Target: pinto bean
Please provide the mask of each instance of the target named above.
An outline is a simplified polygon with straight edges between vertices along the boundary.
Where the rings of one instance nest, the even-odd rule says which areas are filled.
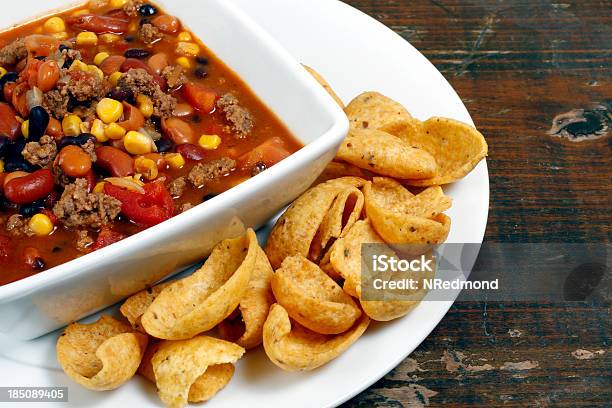
[[[53,190],[54,185],[53,174],[49,169],[41,169],[25,176],[14,178],[5,183],[5,197],[11,202],[19,204],[26,204],[45,197]]]
[[[86,31],[90,31],[99,34],[107,33],[122,34],[128,31],[128,21],[123,19],[112,17],[89,14],[84,14],[82,15],[68,17],[66,20],[67,24],[74,28]]]
[[[47,125],[46,133],[54,138],[56,141],[62,138],[63,134],[63,131],[62,126],[60,121],[52,117],[50,117],[48,127]]]
[[[180,118],[193,116],[194,112],[195,114],[194,108],[190,105],[186,103],[178,103],[175,108],[174,113],[175,116]]]
[[[105,170],[115,177],[122,177],[129,176],[134,174],[134,160],[129,154],[115,147],[109,146],[101,146],[96,149],[97,160],[95,165]]]
[[[117,123],[128,131],[137,131],[144,127],[145,121],[144,117],[141,111],[137,108],[127,102],[123,102],[124,107],[123,111],[124,121]]]
[[[40,67],[38,71],[37,77],[37,81],[38,87],[42,92],[47,92],[54,88],[59,79],[60,75],[60,69],[56,61],[45,61]]]
[[[68,145],[62,149],[58,156],[58,163],[64,173],[70,177],[79,178],[86,176],[90,171],[92,167],[92,163],[90,155],[85,152],[84,150],[77,146],[73,145]]]
[[[148,59],[147,64],[152,71],[157,75],[161,75],[163,69],[169,65],[168,58],[167,54],[161,52],[155,54]]]
[[[162,119],[162,129],[165,135],[172,140],[175,144],[180,145],[189,143],[190,144],[196,144],[196,139],[193,130],[189,124],[182,120],[177,118],[171,118],[167,119]]]
[[[160,30],[165,33],[172,34],[176,33],[180,28],[180,21],[176,17],[169,15],[161,15],[152,19],[151,23]]]
[[[121,67],[125,63],[126,59],[124,56],[118,55],[113,55],[106,58],[99,67],[106,76],[108,76],[116,72],[120,71]]]

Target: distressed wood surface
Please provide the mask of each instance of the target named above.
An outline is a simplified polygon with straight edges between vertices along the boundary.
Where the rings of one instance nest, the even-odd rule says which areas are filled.
[[[435,64],[457,91],[490,145],[491,208],[486,240],[500,242],[609,242],[612,219],[612,188],[610,166],[611,139],[607,128],[611,122],[612,96],[612,3],[606,1],[480,0],[348,0],[344,1],[381,21],[415,46]],[[609,344],[609,304],[578,303],[518,304],[484,302],[455,304],[439,326],[408,359],[372,387],[344,405],[350,407],[607,407],[612,399],[611,367]],[[583,142],[570,141],[587,136]]]

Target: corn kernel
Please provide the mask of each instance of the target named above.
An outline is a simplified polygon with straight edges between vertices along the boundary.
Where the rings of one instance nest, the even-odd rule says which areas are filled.
[[[100,100],[96,107],[96,112],[98,116],[103,122],[107,124],[118,121],[121,117],[123,113],[123,107],[122,103],[116,100],[109,98],[105,98]]]
[[[112,74],[111,74],[108,79],[111,85],[115,87],[117,86],[119,80],[123,74],[120,72],[116,72]]]
[[[5,169],[5,167],[4,160],[0,159],[0,173],[3,173]]]
[[[102,70],[98,67],[94,65],[90,65],[86,66],[88,67],[87,71],[94,74],[102,81],[104,78],[104,74]]]
[[[26,120],[21,123],[21,131],[23,136],[27,139],[29,136],[29,120]]]
[[[191,69],[193,65],[191,60],[186,57],[180,57],[176,59],[177,64],[178,64],[184,68],[187,69]]]
[[[0,79],[8,72],[4,67],[0,67]]]
[[[51,34],[51,36],[60,41],[63,41],[68,39],[68,33],[64,31],[60,32]]]
[[[181,55],[190,56],[196,56],[199,54],[200,50],[199,46],[197,44],[188,42],[179,42],[177,45],[176,52]]]
[[[126,133],[126,129],[116,123],[112,123],[108,125],[107,125],[105,129],[105,136],[109,139],[114,140],[118,140],[124,137]]]
[[[76,39],[76,43],[79,45],[97,45],[98,41],[98,38],[96,34],[92,32],[82,32],[77,35]]]
[[[94,193],[101,193],[104,191],[104,187],[106,183],[107,182],[98,182],[95,186],[93,190]]]
[[[213,150],[217,149],[220,145],[222,141],[220,137],[217,135],[202,135],[199,139],[198,144],[204,149],[209,150]]]
[[[30,229],[34,233],[39,236],[47,236],[53,232],[54,225],[50,218],[44,214],[40,213],[36,214],[29,220],[28,225]]]
[[[192,37],[190,33],[185,31],[180,33],[179,33],[177,37],[177,40],[181,42],[187,42],[192,40]]]
[[[140,173],[148,180],[152,180],[158,177],[158,169],[156,163],[152,160],[141,156],[137,157],[134,163],[134,168],[136,172]]]
[[[93,61],[96,66],[100,66],[104,60],[106,60],[110,55],[106,52],[101,52],[97,54],[96,54]]]
[[[170,168],[174,169],[178,169],[182,168],[185,164],[186,163],[184,157],[179,153],[169,153],[164,156],[164,157]]]
[[[98,142],[103,143],[109,140],[105,133],[105,127],[103,123],[100,119],[94,119],[94,120],[91,126],[90,133],[95,137]]]
[[[76,136],[80,134],[80,127],[82,120],[77,116],[73,114],[69,114],[64,117],[62,121],[62,128],[65,136]]]
[[[138,95],[136,99],[138,108],[140,110],[144,117],[148,118],[152,116],[154,112],[153,102],[152,101],[148,96],[144,95]]]
[[[136,131],[129,131],[123,139],[124,145],[127,152],[133,155],[143,155],[149,153],[151,153],[153,149],[152,145],[153,145],[152,139],[148,136]]]
[[[88,68],[87,64],[86,64],[81,61],[77,59],[75,59],[69,68],[69,71],[76,71],[74,70],[81,71],[88,71],[89,68]]]
[[[105,34],[101,34],[99,37],[100,41],[106,44],[111,44],[120,40],[121,38],[120,36],[115,34],[109,33]]]
[[[109,5],[112,9],[118,9],[123,7],[127,2],[127,0],[110,0]]]
[[[43,26],[45,30],[49,33],[57,33],[62,32],[66,30],[66,26],[63,19],[59,17],[51,17],[45,22]]]

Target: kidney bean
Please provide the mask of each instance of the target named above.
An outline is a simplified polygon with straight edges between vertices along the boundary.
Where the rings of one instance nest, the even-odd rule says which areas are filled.
[[[15,117],[17,113],[15,111],[11,106],[5,103],[0,103],[0,134],[7,136],[12,140],[15,140],[20,133],[20,129],[21,125]]]
[[[129,154],[115,147],[109,146],[101,146],[96,149],[97,160],[96,165],[109,173],[113,176],[118,177],[122,177],[129,176],[134,174],[134,160]]]
[[[190,105],[186,103],[178,103],[174,111],[174,116],[182,118],[184,117],[188,117],[192,116],[195,112],[193,107]]]
[[[113,55],[106,58],[99,67],[103,72],[107,76],[108,76],[116,72],[120,71],[121,66],[125,63],[126,59],[124,56],[118,55]]]
[[[22,177],[29,175],[29,173],[24,171],[15,171],[7,174],[3,173],[6,174],[3,180],[3,186],[10,181],[17,178]]]
[[[150,57],[147,63],[149,67],[155,74],[160,75],[164,69],[169,65],[168,60],[168,55],[162,52],[159,52]]]
[[[55,190],[53,190],[44,200],[44,204],[45,208],[52,209],[59,200],[61,197],[59,193]]]
[[[170,140],[163,138],[162,138],[154,142],[156,146],[158,152],[162,153],[170,151],[173,147],[174,145]]]
[[[48,127],[47,125],[46,133],[51,136],[57,140],[59,140],[63,135],[63,131],[61,123],[56,119],[52,117],[50,117]]]
[[[144,117],[142,113],[139,109],[132,105],[126,102],[123,102],[124,110],[123,109],[124,121],[117,123],[128,131],[137,131],[144,127],[145,121]]]
[[[54,88],[60,76],[60,69],[56,61],[45,61],[40,67],[38,71],[37,77],[37,81],[38,87],[42,92],[47,92]]]
[[[128,21],[126,20],[112,17],[89,14],[84,14],[82,15],[68,17],[66,20],[67,24],[75,28],[86,31],[90,31],[99,34],[107,33],[122,34],[128,31]]]
[[[206,151],[200,147],[196,145],[192,144],[182,144],[176,148],[176,151],[182,155],[185,159],[193,161],[200,161],[206,158]]]
[[[173,34],[179,31],[180,25],[180,21],[176,17],[169,15],[161,15],[152,19],[152,24],[164,33]]]
[[[57,143],[58,150],[62,150],[64,148],[68,146],[82,146],[90,140],[94,142],[96,141],[95,137],[88,133],[83,133],[77,136],[72,136],[64,137]]]
[[[64,173],[70,177],[79,178],[86,176],[92,168],[92,164],[91,157],[84,150],[77,146],[70,145],[63,148],[58,155],[57,162],[62,169]]]
[[[54,189],[54,181],[52,172],[48,169],[41,169],[25,176],[16,178],[6,182],[4,187],[6,198],[12,202],[18,204],[27,204],[47,196]]]
[[[189,124],[180,119],[176,118],[170,118],[162,120],[162,129],[165,135],[172,140],[175,144],[180,145],[188,143],[195,144],[196,140],[193,130]]]
[[[147,58],[150,54],[151,53],[147,50],[139,48],[130,48],[124,52],[124,56],[127,58],[133,58],[140,59]]]
[[[41,106],[35,106],[30,110],[29,117],[29,123],[28,130],[29,134],[28,138],[32,141],[37,141],[44,135],[50,121],[50,117],[47,111]]]
[[[134,95],[133,94],[131,90],[126,88],[114,88],[109,92],[109,97],[118,101],[124,101],[132,99]]]

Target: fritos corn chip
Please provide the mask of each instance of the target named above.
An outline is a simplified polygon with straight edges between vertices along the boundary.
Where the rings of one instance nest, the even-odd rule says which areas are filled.
[[[324,77],[312,68],[306,65],[302,64],[303,66],[315,79],[330,95],[343,110],[345,106],[341,99],[335,92],[331,86]]]
[[[366,330],[370,321],[364,313],[351,329],[339,335],[324,335],[313,332],[290,320],[288,313],[280,304],[274,304],[271,308],[264,329],[264,350],[273,363],[286,371],[312,370],[321,366],[336,358],[352,345]]]
[[[202,267],[191,276],[174,282],[162,290],[142,316],[141,323],[147,333],[158,338],[170,340],[187,339],[211,329],[225,319],[233,312],[248,289],[249,280],[254,269],[260,248],[253,230],[249,229],[246,235],[235,239],[224,240],[214,248],[212,253]]]
[[[188,401],[192,403],[204,402],[210,399],[229,383],[233,375],[235,368],[232,363],[222,363],[224,364],[211,365],[207,367],[205,373],[198,377],[190,387],[188,397]],[[161,342],[149,344],[140,366],[137,372],[155,384],[156,382],[152,364],[152,358],[159,349]]]
[[[303,326],[315,332],[323,334],[339,334],[349,329],[361,315],[361,311],[350,296],[343,291],[341,287],[322,271],[319,267],[302,256],[297,255],[286,258],[279,269],[275,272],[272,278],[272,288],[277,301],[287,311],[289,315]]]
[[[348,163],[337,162],[333,161],[326,167],[321,175],[313,185],[314,186],[325,182],[331,180],[344,177],[355,177],[360,178],[365,180],[369,180],[372,178],[371,173],[367,172],[367,171]]]
[[[270,233],[265,249],[266,254],[273,268],[279,268],[285,257],[298,254],[313,257],[317,260],[322,257],[322,253],[315,253],[312,249],[315,238],[327,214],[333,206],[335,200],[343,191],[361,187],[365,184],[365,180],[353,177],[346,177],[326,182],[313,187],[297,199],[280,218]],[[320,252],[324,247],[319,240],[316,251]],[[351,224],[345,224],[344,229],[348,228]]]
[[[247,291],[240,301],[237,312],[237,317],[233,320],[227,319],[220,323],[219,328],[221,336],[226,340],[235,342],[246,349],[250,349],[259,346],[263,340],[262,337],[263,327],[270,307],[274,302],[271,286],[271,280],[273,272],[272,268],[265,254],[261,248],[257,248],[258,254],[248,287]],[[240,322],[235,320],[240,318]]]
[[[147,337],[141,333],[135,332],[131,327],[108,316],[102,316],[97,322],[90,324],[84,324],[74,323],[68,326],[63,334],[59,337],[56,347],[58,361],[66,374],[77,383],[91,390],[102,391],[116,389],[133,377],[140,363],[147,344]]]
[[[138,292],[127,299],[120,308],[120,312],[128,319],[133,328],[144,333],[145,332],[141,325],[141,317],[163,289],[168,286],[171,282],[166,282],[148,289]]]
[[[196,395],[191,395],[191,390],[195,383],[205,374],[209,367],[217,365],[234,363],[241,358],[245,350],[236,344],[210,337],[200,335],[188,340],[172,341],[164,341],[160,343],[158,349],[152,357],[151,362],[159,395],[162,401],[170,408],[181,408],[188,403],[190,396],[196,400]],[[216,385],[209,390],[207,385],[200,383],[194,391],[198,398],[206,397],[222,382],[217,379]],[[215,376],[219,378],[219,372]]]
[[[416,186],[433,186],[451,183],[464,177],[473,170],[476,165],[487,156],[488,146],[482,134],[473,127],[461,122],[452,119],[433,117],[417,126],[411,121],[391,123],[380,129],[393,134],[407,143],[429,152],[436,160],[439,166],[437,174],[433,177],[416,180],[406,180],[408,184]]]
[[[377,92],[367,92],[358,96],[346,107],[345,112],[353,129],[371,129],[375,130],[387,123],[402,120],[410,120],[412,117],[408,111],[399,103]]]
[[[400,138],[379,130],[361,129],[352,129],[341,145],[337,155],[338,159],[352,164],[358,167],[377,174],[402,179],[429,179],[437,175],[437,167],[436,159],[427,151],[409,144]]]

